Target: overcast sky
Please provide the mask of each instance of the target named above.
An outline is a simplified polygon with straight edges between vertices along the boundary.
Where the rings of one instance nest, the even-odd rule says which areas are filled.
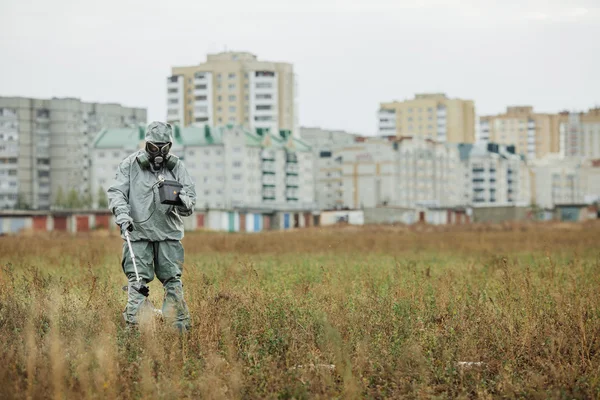
[[[583,110],[600,104],[600,0],[307,0],[297,1],[275,0],[150,0],[142,1],[120,0],[0,0],[0,94],[37,97],[77,97],[86,101],[115,102],[130,106],[147,107],[150,120],[164,119],[166,111],[166,79],[172,66],[191,65],[204,61],[207,53],[226,49],[252,52],[263,60],[293,63],[299,85],[299,117],[301,125],[343,129],[366,134],[375,133],[378,102],[410,98],[417,92],[446,92],[449,96],[475,100],[478,115],[502,112],[509,104],[532,104],[538,111]]]

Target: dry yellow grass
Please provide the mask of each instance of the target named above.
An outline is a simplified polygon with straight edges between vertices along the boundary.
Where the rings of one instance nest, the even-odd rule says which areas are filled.
[[[194,329],[182,338],[154,319],[135,332],[125,330],[121,315],[126,296],[120,287],[126,282],[120,268],[121,239],[113,236],[93,235],[74,238],[63,236],[2,237],[0,246],[0,398],[216,398],[553,398],[598,398],[600,394],[600,225],[543,225],[448,228],[418,227],[414,228],[374,227],[278,232],[253,235],[196,233],[186,235],[184,285]],[[160,283],[151,283],[151,299],[157,306],[162,301]]]

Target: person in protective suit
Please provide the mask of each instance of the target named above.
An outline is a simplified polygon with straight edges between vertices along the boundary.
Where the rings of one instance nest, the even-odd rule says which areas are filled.
[[[125,240],[125,232],[129,231],[138,271],[143,287],[147,290],[146,284],[154,280],[154,273],[164,286],[165,294],[162,310],[164,319],[181,331],[189,330],[189,313],[184,297],[181,278],[184,259],[184,251],[181,241],[184,235],[182,216],[190,216],[193,212],[196,200],[195,186],[182,161],[170,153],[172,142],[172,125],[159,122],[151,122],[147,128],[145,138],[145,148],[126,157],[119,165],[114,183],[108,190],[109,208],[121,230],[121,235]],[[128,301],[123,315],[127,323],[137,325],[137,316],[147,295],[137,283],[133,264],[127,242],[123,243],[122,268],[128,279]],[[175,180],[184,186],[179,193],[178,205],[160,204],[159,185],[163,180]]]

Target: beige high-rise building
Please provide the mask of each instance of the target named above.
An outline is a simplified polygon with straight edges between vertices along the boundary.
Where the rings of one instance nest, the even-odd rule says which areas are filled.
[[[395,135],[399,137],[411,136],[421,136],[441,142],[456,143],[475,143],[475,109],[473,100],[451,99],[441,92],[431,94],[417,94],[414,99],[407,100],[400,102],[396,101],[387,103],[381,103],[378,115],[379,126],[378,133],[382,135]]]
[[[208,54],[206,62],[193,66],[172,67],[172,76],[167,78],[167,120],[171,123],[183,126],[204,125],[216,126],[229,125],[240,125],[253,130],[258,128],[267,129],[276,134],[278,130],[287,130],[298,136],[295,74],[291,64],[265,61],[259,61],[255,55],[245,52],[223,52],[215,54]]]
[[[568,118],[563,114],[555,114],[535,113],[532,106],[509,106],[504,114],[480,117],[480,140],[488,141],[505,145],[515,145],[517,154],[524,155],[529,159],[541,158],[550,153],[558,153],[560,149],[560,123]]]

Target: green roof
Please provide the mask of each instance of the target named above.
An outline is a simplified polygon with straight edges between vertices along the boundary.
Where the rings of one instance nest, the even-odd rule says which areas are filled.
[[[97,134],[93,146],[95,148],[119,148],[126,147],[137,148],[139,145],[144,139],[143,135],[140,139],[140,132],[138,128],[114,128],[112,129],[104,129]]]
[[[258,147],[262,147],[265,137],[239,126],[213,127],[206,125],[202,127],[176,127],[174,134],[175,142],[184,146],[199,146],[222,145],[224,132],[233,129],[241,130],[245,136],[247,146]],[[144,139],[144,127],[136,128],[121,128],[105,129],[99,132],[94,141],[93,147],[98,149],[105,148],[138,148],[140,144]],[[276,134],[265,132],[272,139],[271,142],[273,146],[281,148],[287,147],[288,140]],[[298,139],[292,139],[294,151],[310,151],[311,147],[304,142]]]

